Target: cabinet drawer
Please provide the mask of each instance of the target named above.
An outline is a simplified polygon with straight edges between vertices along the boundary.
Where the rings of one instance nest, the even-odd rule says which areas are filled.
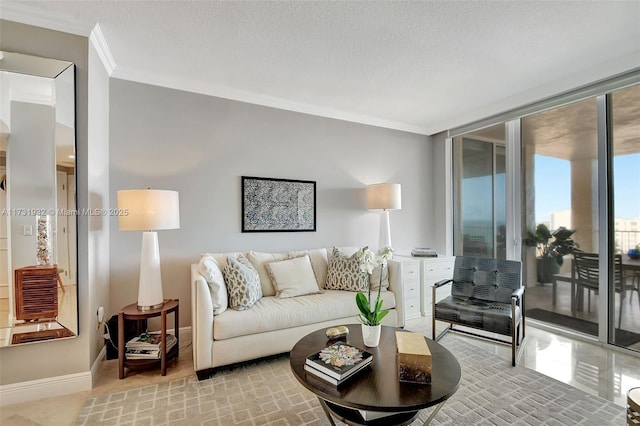
[[[429,276],[437,274],[438,275],[446,274],[453,271],[454,264],[455,258],[451,257],[452,258],[445,258],[434,260],[427,260],[423,261],[423,272],[425,276],[429,275]]]
[[[409,262],[403,264],[403,277],[404,281],[414,280],[420,280],[420,264],[416,262],[407,263]]]
[[[420,296],[420,282],[416,280],[417,281],[407,282],[404,283],[404,300],[419,300]]]
[[[419,299],[414,299],[416,300],[406,301],[404,306],[405,314],[405,319],[416,318],[414,317],[419,317],[421,313]]]

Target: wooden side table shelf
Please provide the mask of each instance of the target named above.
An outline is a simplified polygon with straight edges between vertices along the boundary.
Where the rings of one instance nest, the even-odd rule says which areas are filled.
[[[130,304],[121,309],[118,315],[118,347],[119,369],[119,379],[125,378],[125,368],[136,369],[143,369],[160,366],[162,376],[166,375],[167,362],[178,358],[179,352],[179,299],[174,300],[167,299],[162,307],[145,311],[139,311],[137,308],[137,303]],[[125,347],[126,343],[125,338],[124,324],[126,320],[137,320],[137,334],[139,335],[142,331],[142,321],[146,319],[161,316],[161,354],[160,359],[130,359],[128,361],[125,357]],[[174,329],[177,342],[168,352],[166,351],[167,317],[168,313],[173,313],[174,317]]]

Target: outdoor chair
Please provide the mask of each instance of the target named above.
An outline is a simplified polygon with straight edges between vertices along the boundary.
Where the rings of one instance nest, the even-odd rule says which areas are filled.
[[[461,256],[455,258],[453,278],[438,282],[433,286],[432,333],[433,340],[438,340],[447,332],[451,330],[476,336],[511,345],[512,349],[512,366],[516,365],[516,346],[520,346],[520,325],[522,329],[522,340],[525,336],[524,291],[521,276],[522,265],[520,261],[515,261]],[[464,329],[454,328],[454,324],[510,337],[510,341],[488,335],[475,333]],[[437,289],[451,283],[451,295],[438,302],[436,298]],[[448,322],[450,326],[436,337],[436,320]]]
[[[597,294],[599,290],[599,255],[596,253],[588,253],[577,251],[573,252],[574,260],[576,285],[576,295],[577,301],[576,306],[580,309],[583,297],[583,292],[586,288],[589,292],[588,297],[588,308],[590,312],[590,294],[592,290]],[[620,328],[621,324],[623,301],[625,297],[625,288],[624,283],[625,279],[622,264],[622,257],[619,253],[614,256],[614,270],[613,277],[615,292],[620,295],[620,302],[618,328]]]

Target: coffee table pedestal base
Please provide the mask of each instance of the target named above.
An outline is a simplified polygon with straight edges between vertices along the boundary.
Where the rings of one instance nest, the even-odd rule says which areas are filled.
[[[389,413],[380,417],[366,420],[359,410],[357,410],[341,406],[318,397],[319,402],[332,426],[336,426],[332,418],[335,417],[339,420],[349,425],[356,426],[373,426],[377,425],[386,426],[398,426],[409,425],[417,418],[420,411],[414,411],[395,413]],[[427,426],[439,411],[446,401],[437,404],[427,420],[423,423]],[[374,412],[382,414],[384,412]]]

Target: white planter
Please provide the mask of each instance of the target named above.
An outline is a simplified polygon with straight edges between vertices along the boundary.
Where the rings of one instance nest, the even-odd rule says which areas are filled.
[[[381,325],[372,326],[361,324],[363,340],[365,346],[370,347],[378,347],[379,343],[381,331]]]

